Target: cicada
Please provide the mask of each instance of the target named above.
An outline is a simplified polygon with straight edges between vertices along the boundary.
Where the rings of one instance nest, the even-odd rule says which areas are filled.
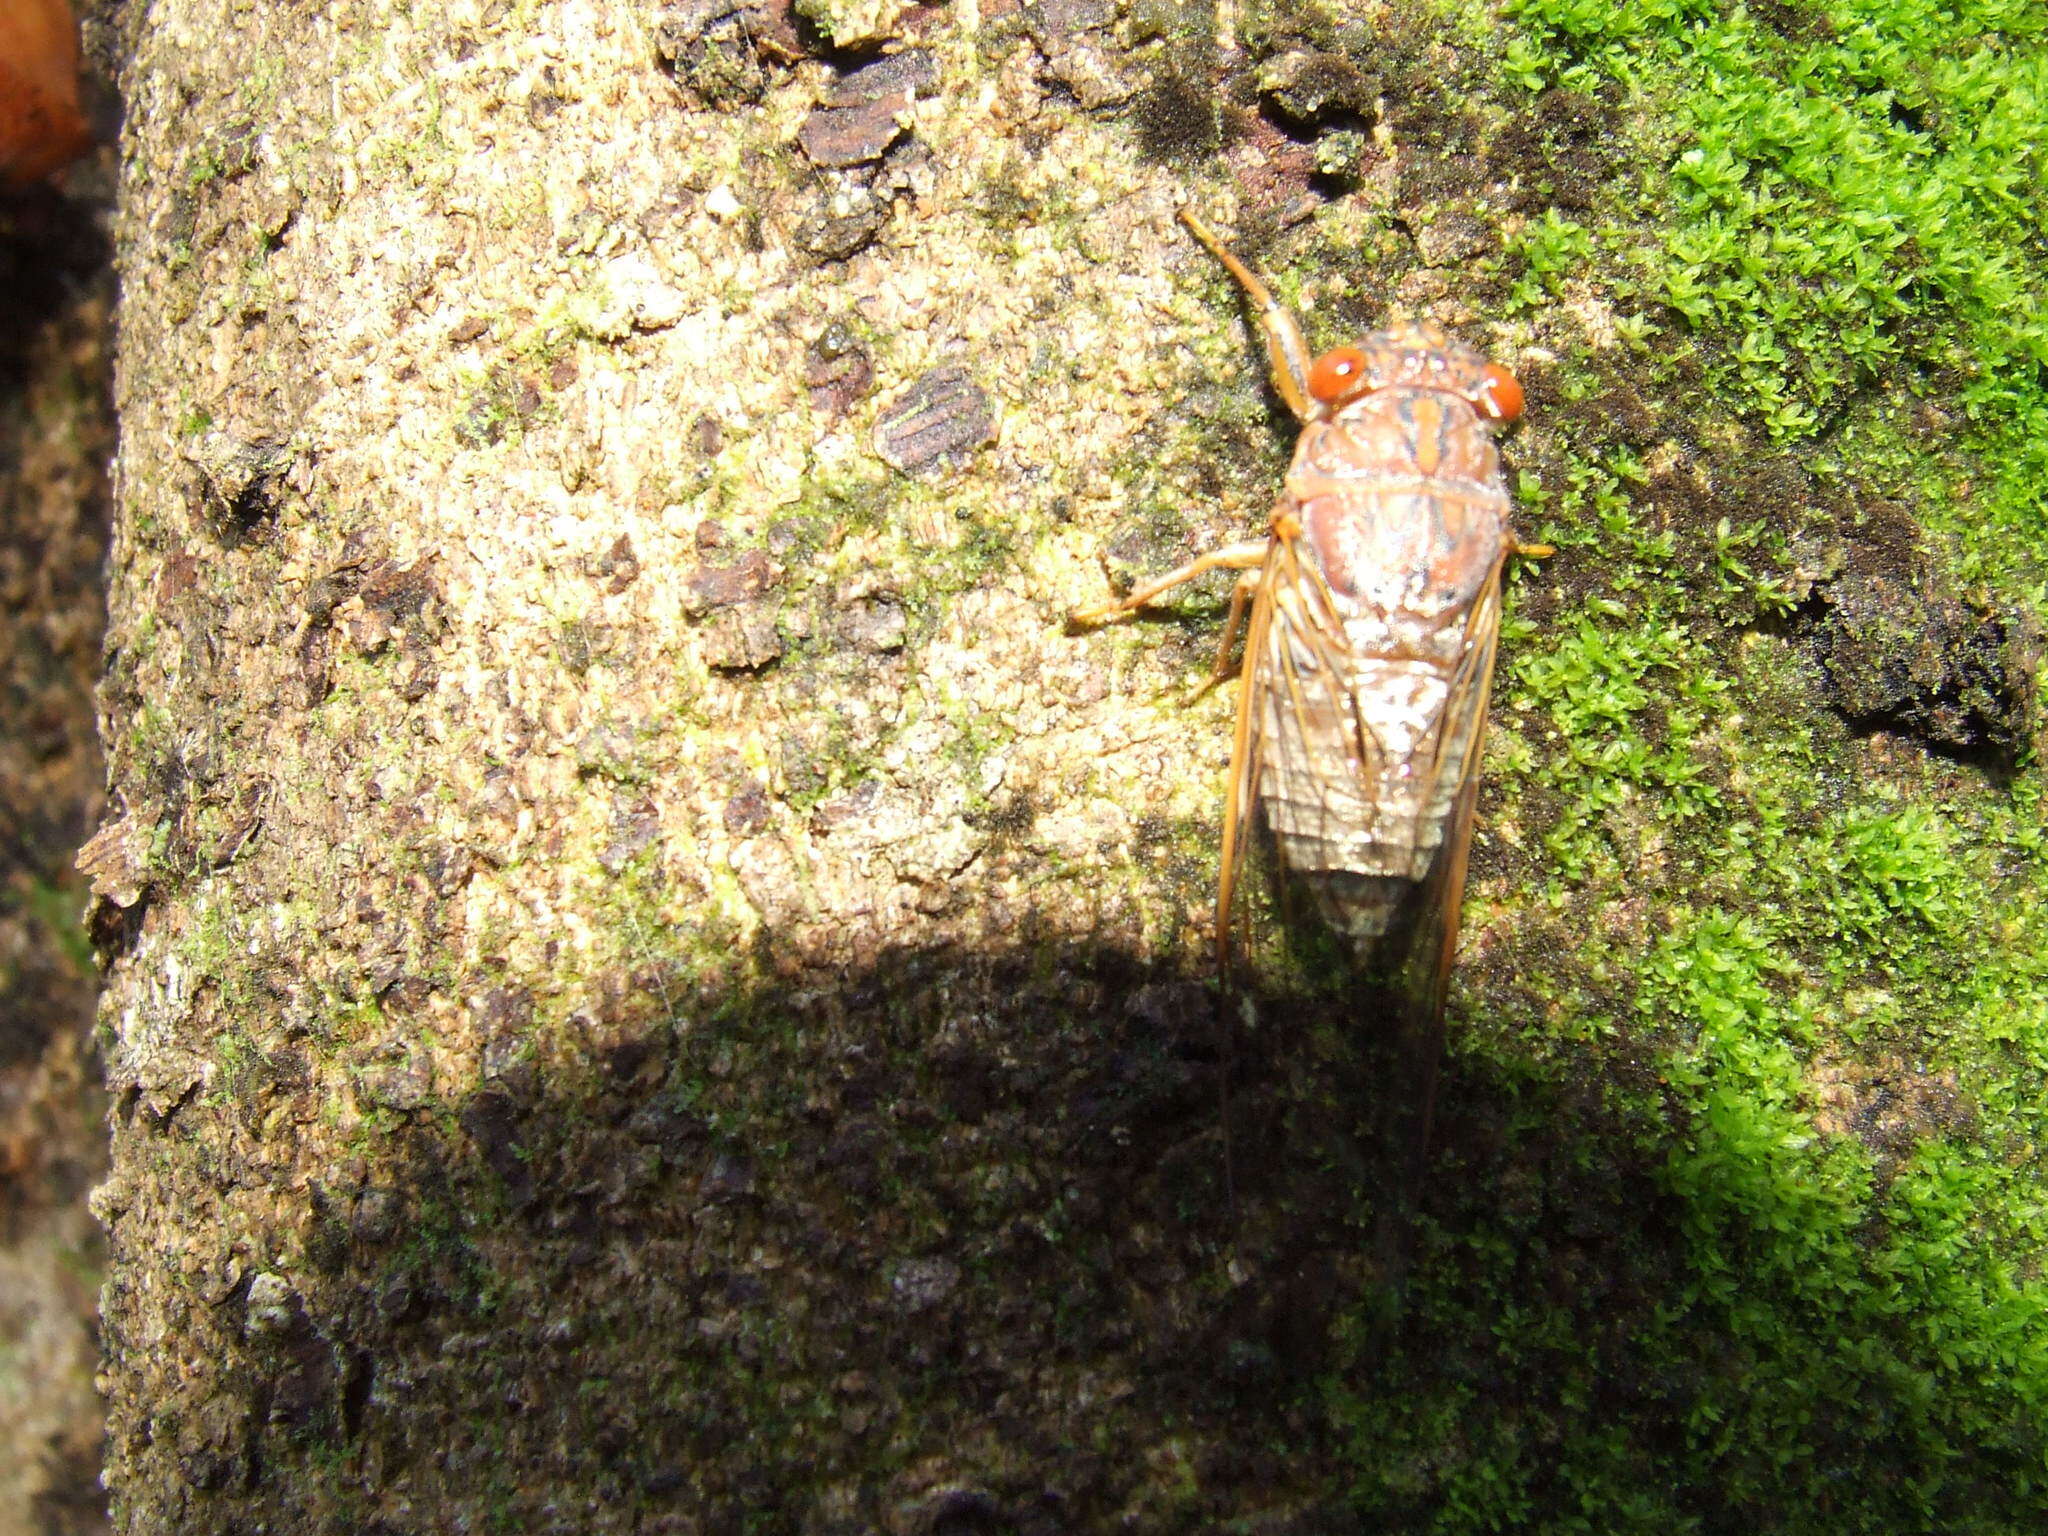
[[[1493,431],[1521,414],[1523,393],[1512,373],[1427,323],[1400,324],[1311,358],[1297,320],[1200,220],[1183,210],[1181,221],[1224,265],[1257,308],[1275,387],[1302,427],[1266,536],[1217,548],[1114,601],[1073,615],[1084,626],[1128,614],[1208,571],[1239,569],[1213,682],[1227,676],[1236,638],[1244,641],[1217,902],[1218,963],[1228,971],[1233,900],[1256,815],[1262,812],[1286,869],[1312,893],[1323,918],[1366,959],[1390,965],[1415,1017],[1432,1033],[1440,1022],[1456,941],[1501,612],[1503,567],[1511,552],[1548,553],[1516,542]]]

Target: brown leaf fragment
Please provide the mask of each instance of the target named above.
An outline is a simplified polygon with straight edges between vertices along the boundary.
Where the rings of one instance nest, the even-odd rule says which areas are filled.
[[[907,473],[920,473],[964,463],[975,450],[995,439],[995,427],[989,398],[960,365],[946,365],[927,374],[900,396],[877,423],[874,444],[877,453],[887,465]]]
[[[698,617],[717,609],[730,607],[757,597],[775,583],[776,575],[772,563],[764,551],[754,549],[743,552],[730,563],[702,566],[687,580],[683,606],[692,617]]]
[[[843,168],[875,161],[907,130],[902,118],[920,94],[928,94],[938,83],[938,68],[930,52],[909,50],[884,57],[849,73],[832,86],[798,131],[799,145],[814,164],[828,168]]]

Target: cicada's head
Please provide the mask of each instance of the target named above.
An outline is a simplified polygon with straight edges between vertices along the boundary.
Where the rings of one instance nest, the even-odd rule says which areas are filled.
[[[1513,374],[1429,323],[1408,323],[1367,335],[1354,345],[1336,347],[1316,359],[1308,375],[1309,395],[1332,412],[1357,399],[1385,388],[1435,389],[1465,399],[1484,419],[1506,423],[1519,418],[1523,408],[1523,390]]]

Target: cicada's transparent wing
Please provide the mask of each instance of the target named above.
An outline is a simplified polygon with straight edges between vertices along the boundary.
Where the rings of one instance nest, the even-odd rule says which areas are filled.
[[[1463,651],[1432,738],[1436,748],[1425,766],[1434,787],[1447,779],[1455,788],[1428,875],[1414,892],[1410,913],[1394,934],[1399,950],[1388,957],[1391,981],[1400,995],[1396,1016],[1399,1089],[1386,1106],[1389,1139],[1407,1165],[1408,1199],[1419,1197],[1434,1121],[1437,1085],[1442,1059],[1446,994],[1457,947],[1468,858],[1480,778],[1479,769],[1501,613],[1501,578],[1497,568],[1479,595],[1467,619]],[[1405,1254],[1405,1235],[1388,1253]],[[1393,1260],[1396,1274],[1405,1268],[1405,1260]]]
[[[1428,874],[1412,893],[1407,912],[1388,935],[1387,971],[1398,996],[1392,1013],[1395,1038],[1390,1090],[1381,1106],[1385,1143],[1402,1173],[1380,1216],[1375,1247],[1393,1305],[1388,1317],[1398,1315],[1414,1253],[1415,1220],[1424,1187],[1442,1059],[1446,994],[1458,938],[1469,850],[1479,786],[1479,769],[1500,620],[1502,580],[1497,566],[1468,613],[1462,653],[1431,736],[1433,751],[1415,770],[1429,776],[1430,792],[1421,797],[1423,805],[1442,804],[1437,785],[1455,785]]]
[[[1270,679],[1263,663],[1271,627],[1276,553],[1281,542],[1277,536],[1268,540],[1266,556],[1252,594],[1250,616],[1246,625],[1223,826],[1215,926],[1219,976],[1228,984],[1232,943],[1233,911],[1256,816],[1263,744],[1257,724],[1262,706],[1262,691]],[[1219,656],[1219,675],[1226,661]]]
[[[1450,972],[1455,955],[1491,686],[1501,619],[1501,570],[1497,566],[1475,601],[1467,620],[1462,655],[1431,738],[1434,747],[1425,770],[1433,786],[1447,780],[1456,786],[1435,859],[1419,891],[1409,951],[1411,969],[1403,981],[1418,1016],[1440,1026]]]
[[[1345,637],[1318,574],[1303,556],[1294,520],[1284,512],[1275,521],[1247,625],[1226,812],[1217,923],[1219,952],[1227,966],[1232,917],[1261,802],[1270,799],[1276,781],[1287,786],[1296,805],[1319,811],[1324,830],[1334,836],[1346,822],[1345,808],[1314,792],[1329,766],[1305,760],[1300,744],[1328,739],[1333,724],[1349,732],[1357,715],[1347,682]],[[1360,761],[1370,761],[1376,749],[1368,738],[1359,744]]]

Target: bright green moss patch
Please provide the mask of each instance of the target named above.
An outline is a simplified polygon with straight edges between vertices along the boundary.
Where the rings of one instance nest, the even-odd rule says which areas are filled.
[[[2011,0],[1949,7],[1920,0],[1859,0],[1757,11],[1669,0],[1619,7],[1579,0],[1512,0],[1511,68],[1525,86],[1627,93],[1644,153],[1643,199],[1656,221],[1649,235],[1633,218],[1604,218],[1590,231],[1551,212],[1523,237],[1526,271],[1517,295],[1533,300],[1569,259],[1604,248],[1618,299],[1668,308],[1705,344],[1711,381],[1787,444],[1830,437],[1878,390],[1902,385],[1963,420],[1963,436],[1992,469],[1979,506],[1942,524],[1960,535],[1989,523],[2001,547],[2018,533],[2037,558],[2048,546],[2040,493],[2048,466],[2048,329],[2036,297],[2044,287],[2042,145],[2048,142],[2048,12]]]

